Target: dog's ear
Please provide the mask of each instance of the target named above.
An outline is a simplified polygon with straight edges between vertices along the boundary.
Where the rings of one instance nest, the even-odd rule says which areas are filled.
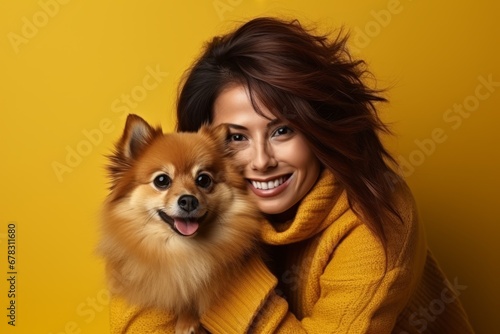
[[[214,141],[221,151],[227,154],[231,155],[232,151],[229,144],[229,134],[230,136],[229,128],[227,124],[221,124],[216,126],[205,124],[199,130],[200,133],[209,137]]]
[[[198,132],[210,138],[224,158],[222,162],[223,167],[219,176],[220,177],[219,182],[231,182],[231,185],[242,190],[246,189],[246,182],[242,176],[244,171],[244,165],[238,164],[236,160],[232,159],[237,151],[236,151],[230,142],[230,132],[228,124],[222,124],[217,126],[209,125],[203,125]]]
[[[131,159],[136,159],[146,146],[151,143],[153,139],[162,134],[161,128],[153,128],[142,118],[134,114],[129,114],[126,121],[124,132],[116,148],[123,154],[124,158]]]
[[[140,117],[134,114],[129,114],[127,118],[125,128],[120,140],[116,143],[114,153],[108,157],[110,162],[107,167],[112,183],[111,188],[113,188],[116,183],[131,166],[133,161],[139,156],[147,145],[151,143],[154,139],[162,134],[162,130],[160,127],[156,128],[151,127],[147,122]]]

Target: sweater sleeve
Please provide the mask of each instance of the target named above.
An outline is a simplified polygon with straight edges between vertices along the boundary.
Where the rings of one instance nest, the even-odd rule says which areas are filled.
[[[256,256],[250,259],[249,261],[233,280],[227,282],[224,290],[219,299],[206,311],[201,320],[202,325],[212,333],[216,333],[239,334],[248,332],[255,318],[263,308],[269,304],[269,298],[277,284],[277,280],[264,263],[261,258]]]
[[[331,259],[320,278],[320,296],[309,317],[302,319],[303,324],[308,328],[329,328],[328,333],[392,333],[397,317],[408,301],[414,288],[412,278],[408,269],[410,257],[401,261],[397,267],[387,268],[386,263],[389,256],[381,243],[365,225],[359,225],[349,233],[337,247],[332,255]]]
[[[317,299],[308,315],[299,320],[289,309],[288,302],[274,291],[276,280],[262,262],[257,260],[247,267],[244,273],[228,284],[226,292],[216,305],[208,310],[202,319],[203,326],[213,333],[357,333],[390,333],[394,326],[397,316],[408,300],[410,288],[405,280],[409,277],[404,270],[396,269],[386,272],[385,267],[386,256],[383,247],[368,229],[362,225],[354,229],[336,248],[319,279],[319,290],[313,293]]]
[[[123,299],[113,295],[110,304],[110,334],[121,334],[125,333],[130,334],[152,334],[173,333],[175,329],[175,318],[173,315],[156,310],[138,307],[130,305],[123,300]]]

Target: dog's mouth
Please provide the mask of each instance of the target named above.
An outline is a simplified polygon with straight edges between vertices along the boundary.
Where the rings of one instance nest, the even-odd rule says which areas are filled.
[[[182,236],[186,236],[187,237],[195,235],[199,228],[199,218],[191,217],[186,218],[184,217],[172,217],[168,215],[162,210],[158,210],[158,213],[161,219],[166,223],[177,233]]]

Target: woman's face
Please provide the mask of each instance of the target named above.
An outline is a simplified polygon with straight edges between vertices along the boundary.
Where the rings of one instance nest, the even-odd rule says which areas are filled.
[[[231,145],[236,151],[235,159],[245,166],[244,175],[248,182],[248,187],[256,198],[260,210],[266,214],[280,214],[291,208],[305,196],[315,183],[320,173],[320,162],[311,150],[302,134],[297,132],[286,123],[280,121],[265,108],[261,107],[262,112],[266,117],[257,114],[253,107],[245,86],[239,85],[233,85],[223,90],[215,101],[213,109],[213,123],[216,125],[225,123],[229,125]]]

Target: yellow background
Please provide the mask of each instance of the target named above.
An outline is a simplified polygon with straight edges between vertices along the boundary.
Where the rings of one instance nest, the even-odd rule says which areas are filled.
[[[135,1],[107,2],[92,0],[42,0],[38,1],[2,1],[0,5],[0,177],[0,314],[0,333],[107,333],[109,325],[107,315],[108,294],[104,286],[102,263],[93,253],[98,233],[98,211],[107,187],[103,166],[114,141],[120,136],[123,125],[122,115],[128,111],[137,113],[168,130],[173,128],[173,111],[177,86],[181,75],[199,53],[203,41],[234,27],[235,23],[258,15],[283,15],[317,23],[324,31],[344,25],[353,32],[351,42],[357,56],[365,59],[378,79],[378,87],[390,87],[387,95],[391,103],[382,107],[383,118],[392,123],[397,136],[386,141],[399,160],[410,162],[405,171],[408,182],[413,189],[425,222],[430,246],[450,279],[465,286],[461,298],[478,333],[489,333],[498,328],[500,231],[499,132],[498,108],[500,101],[499,5],[489,0],[465,1],[398,0],[382,1],[277,1],[255,0],[185,1]],[[17,327],[7,326],[7,280],[6,235],[9,222],[17,223]],[[462,105],[471,110],[459,114],[449,110]],[[486,88],[480,78],[498,83]],[[150,71],[162,72],[153,81]],[[71,153],[81,151],[80,160]],[[128,105],[124,102],[127,95],[132,97]]]

